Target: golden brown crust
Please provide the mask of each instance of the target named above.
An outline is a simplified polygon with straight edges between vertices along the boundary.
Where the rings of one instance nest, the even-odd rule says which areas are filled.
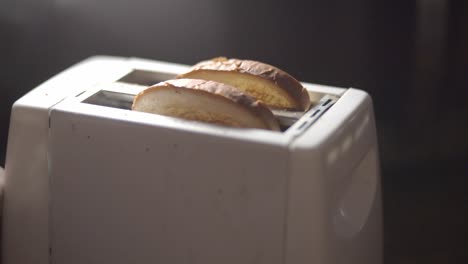
[[[306,89],[302,86],[300,82],[284,71],[271,65],[256,61],[249,60],[229,59],[223,57],[219,57],[211,60],[200,62],[193,66],[188,73],[180,75],[178,78],[184,78],[189,77],[189,72],[202,71],[215,71],[236,72],[248,74],[262,78],[265,80],[272,82],[278,87],[284,90],[296,104],[295,108],[299,110],[306,110],[310,105],[310,99]]]
[[[152,86],[144,90],[137,95],[134,100],[134,106],[138,99],[146,93],[159,89],[170,87],[178,89],[190,89],[202,93],[206,96],[213,97],[213,99],[217,99],[226,100],[230,103],[236,104],[237,106],[242,107],[257,117],[263,122],[266,129],[274,130],[278,131],[280,129],[278,122],[271,111],[262,103],[254,98],[231,86],[218,82],[194,79],[187,79],[177,79],[165,81]],[[135,109],[133,105],[131,109]]]

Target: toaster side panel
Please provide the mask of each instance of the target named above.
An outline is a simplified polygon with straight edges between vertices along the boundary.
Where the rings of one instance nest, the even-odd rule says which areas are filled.
[[[10,264],[49,263],[49,240],[48,217],[49,210],[48,161],[47,157],[48,151],[49,109],[67,97],[73,97],[86,87],[99,82],[112,80],[128,72],[130,68],[123,63],[125,59],[110,57],[98,56],[83,61],[58,74],[32,90],[16,101],[12,108],[7,153],[2,232],[2,263]]]
[[[10,123],[9,137],[6,162],[4,196],[2,218],[2,264],[30,263],[45,264],[49,263],[48,205],[48,169],[47,158],[48,114],[47,109],[16,103],[13,108]]]
[[[288,218],[288,250],[286,254],[289,264],[309,263],[316,262],[326,264],[377,264],[382,263],[382,217],[378,150],[374,117],[371,98],[365,92],[350,88],[319,121],[292,144],[292,169],[290,189],[290,201]],[[292,231],[307,227],[307,223],[301,220],[302,214],[307,216],[312,220],[315,213],[318,227],[308,229],[316,232],[302,233]],[[312,206],[301,211],[294,199],[299,200],[301,194],[306,197]],[[298,190],[304,189],[300,194],[293,193]],[[313,241],[316,243],[304,243],[300,241]]]
[[[53,263],[218,263],[260,263],[271,264],[282,263],[285,213],[288,151],[280,146],[243,141],[239,139],[218,137],[146,124],[127,122],[96,116],[54,110],[51,114],[50,140],[51,182],[51,235]]]

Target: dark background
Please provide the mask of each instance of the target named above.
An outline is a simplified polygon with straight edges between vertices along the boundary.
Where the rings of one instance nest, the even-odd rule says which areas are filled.
[[[468,82],[465,77],[468,69],[468,1],[426,0],[398,0],[388,1],[366,0],[340,1],[335,0],[279,1],[156,0],[152,1],[108,0],[102,1],[82,0],[0,0],[0,165],[4,165],[10,110],[12,103],[28,91],[67,67],[90,56],[100,54],[139,57],[188,64],[220,55],[264,61],[284,69],[302,81],[345,87],[355,87],[368,91],[374,99],[377,122],[383,180],[385,244],[385,263],[468,263],[468,195],[466,191],[468,180],[468,114]]]

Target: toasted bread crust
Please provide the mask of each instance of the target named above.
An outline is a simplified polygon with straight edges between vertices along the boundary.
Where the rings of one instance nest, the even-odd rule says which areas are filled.
[[[233,104],[246,110],[252,115],[255,116],[265,129],[275,130],[279,130],[279,125],[273,114],[265,105],[254,98],[245,94],[239,90],[228,85],[217,82],[211,81],[192,79],[175,79],[159,83],[148,88],[139,93],[135,98],[132,107],[135,111],[135,107],[138,102],[145,94],[157,91],[163,89],[175,89],[181,92],[185,92],[189,91],[200,94],[207,97],[210,97],[214,100],[223,100],[229,104]],[[229,125],[229,122],[224,122],[218,119],[215,123],[226,125]]]
[[[310,105],[310,99],[306,89],[302,86],[300,82],[284,71],[271,65],[256,61],[249,60],[229,59],[223,57],[219,57],[211,60],[199,62],[191,68],[189,72],[179,75],[178,78],[190,78],[191,73],[199,71],[213,71],[236,72],[256,76],[273,83],[287,94],[294,103],[293,109],[302,110],[306,110]],[[268,101],[264,103],[268,105]]]

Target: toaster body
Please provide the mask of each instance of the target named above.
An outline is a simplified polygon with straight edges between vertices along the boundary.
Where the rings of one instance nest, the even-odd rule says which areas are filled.
[[[240,263],[296,264],[303,263],[339,264],[344,263],[382,263],[382,221],[379,161],[372,102],[366,93],[359,90],[304,84],[316,102],[315,107],[294,119],[281,133],[256,129],[235,129],[128,110],[133,95],[145,85],[170,78],[186,70],[187,66],[148,60],[111,57],[93,57],[57,75],[18,100],[13,106],[8,144],[3,214],[3,263]]]

